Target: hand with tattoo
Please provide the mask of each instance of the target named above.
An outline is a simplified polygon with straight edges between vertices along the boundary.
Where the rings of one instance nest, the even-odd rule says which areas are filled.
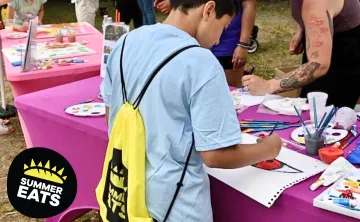
[[[314,80],[315,80],[314,75],[315,71],[319,69],[320,68],[320,64],[316,62],[311,62],[303,65],[297,69],[287,74],[286,77],[282,78],[280,82],[280,87],[285,90],[299,88],[308,84]]]

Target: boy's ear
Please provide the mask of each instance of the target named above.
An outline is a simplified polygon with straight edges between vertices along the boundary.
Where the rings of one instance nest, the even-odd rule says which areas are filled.
[[[216,3],[213,1],[209,1],[205,4],[204,8],[203,15],[204,20],[206,21],[211,17],[213,13],[217,13],[215,11]]]

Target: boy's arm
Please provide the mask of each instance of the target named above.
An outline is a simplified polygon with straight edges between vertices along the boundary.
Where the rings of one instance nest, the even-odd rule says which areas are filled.
[[[14,8],[12,6],[8,5],[7,10],[7,19],[14,19]]]
[[[44,13],[44,4],[42,4],[39,10],[38,16],[39,20],[39,24],[42,24]]]
[[[251,165],[265,160],[269,160],[273,159],[278,156],[281,148],[281,139],[276,135],[274,134],[269,137],[262,140],[256,144],[239,144],[225,148],[209,151],[200,152],[201,157],[206,165],[211,168],[218,168],[231,169],[243,167]]]
[[[264,140],[257,144],[246,145],[242,144],[241,132],[231,94],[227,85],[224,72],[219,64],[219,67],[207,68],[201,70],[206,73],[217,73],[213,78],[208,81],[198,89],[194,88],[190,98],[190,108],[191,122],[195,140],[195,148],[200,154],[204,162],[208,167],[217,168],[237,168],[249,165],[276,157],[280,150],[281,146],[281,141],[279,137],[274,135]],[[194,80],[189,82],[200,82],[197,78],[204,78],[202,75],[193,76]]]

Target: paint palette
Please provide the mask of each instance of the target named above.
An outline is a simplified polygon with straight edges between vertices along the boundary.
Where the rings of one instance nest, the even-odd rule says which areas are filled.
[[[337,129],[333,129],[334,126],[335,125],[330,123],[327,129],[325,129],[326,138],[325,143],[327,144],[331,144],[339,141],[345,138],[348,133],[348,131],[347,130]],[[297,143],[305,144],[305,140],[304,136],[305,134],[302,126],[297,128],[292,132],[291,137],[294,141],[299,142]],[[315,131],[315,127],[314,124],[307,124],[307,126],[310,132],[314,132]]]
[[[71,115],[77,116],[88,117],[101,116],[105,115],[105,104],[103,103],[82,103],[84,104],[79,104],[71,106],[65,109],[65,112]]]

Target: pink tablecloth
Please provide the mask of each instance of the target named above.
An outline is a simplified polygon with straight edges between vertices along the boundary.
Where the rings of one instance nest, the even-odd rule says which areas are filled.
[[[107,128],[104,117],[94,118],[82,118],[68,115],[62,110],[66,107],[97,96],[99,92],[100,77],[95,77],[84,80],[34,93],[21,96],[16,98],[16,104],[27,125],[35,146],[40,146],[50,148],[62,154],[72,165],[76,173],[78,181],[78,192],[75,200],[71,207],[64,213],[48,220],[49,221],[58,221],[61,217],[63,221],[70,221],[75,217],[84,212],[84,208],[93,209],[98,209],[94,191],[100,178],[107,141]],[[312,206],[312,199],[325,189],[322,188],[315,192],[309,191],[309,186],[316,180],[317,176],[286,190],[271,208],[267,208],[230,187],[211,177],[211,190],[214,218],[216,222],[237,222],[242,221],[246,222],[267,221],[302,222],[337,221],[348,222],[356,220],[341,215],[316,208]],[[241,118],[288,120],[295,120],[291,117],[267,115],[256,113],[256,108],[250,108],[242,114]],[[291,129],[276,132],[286,139],[290,138]],[[355,142],[347,150],[354,148]],[[266,183],[263,188],[266,189]]]
[[[56,86],[91,77],[96,76],[100,74],[100,70],[102,47],[102,34],[97,31],[94,34],[77,36],[77,41],[84,40],[89,41],[89,44],[85,46],[97,52],[96,54],[78,57],[89,61],[87,63],[72,65],[74,66],[58,67],[47,70],[40,70],[22,73],[20,67],[13,67],[4,55],[4,61],[6,76],[11,85],[14,97],[36,91]],[[14,45],[24,43],[27,39],[15,40],[5,38],[9,34],[4,30],[0,31],[1,41],[1,48],[8,48]],[[51,39],[41,39],[37,41],[45,41]]]

